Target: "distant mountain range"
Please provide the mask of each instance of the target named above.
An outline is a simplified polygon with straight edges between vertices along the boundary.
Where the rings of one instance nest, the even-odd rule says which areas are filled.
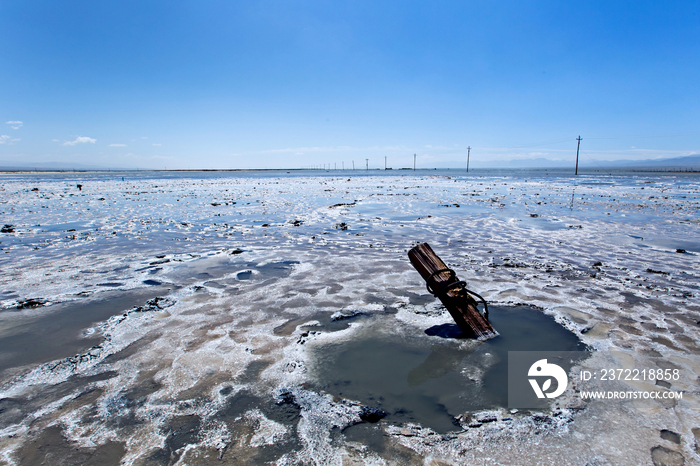
[[[621,160],[606,162],[597,162],[598,165],[609,167],[635,167],[666,168],[691,168],[700,169],[700,154],[694,154],[694,155],[679,157],[659,159],[633,160]],[[593,167],[597,164],[589,162],[583,165],[587,167]]]
[[[589,160],[579,160],[579,167],[588,169],[603,168],[628,168],[641,169],[648,168],[653,170],[666,169],[674,170],[681,169],[689,169],[700,170],[700,153],[688,156],[658,159],[631,160],[627,159],[609,161]],[[474,161],[473,168],[527,168],[531,169],[544,168],[573,168],[575,165],[575,158],[569,161],[553,160],[544,158],[522,159],[518,159],[501,162],[496,166],[489,162]]]

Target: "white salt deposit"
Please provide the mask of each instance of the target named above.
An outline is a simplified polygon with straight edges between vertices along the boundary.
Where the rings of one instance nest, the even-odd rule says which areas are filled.
[[[71,447],[88,450],[111,444],[121,445],[123,464],[135,464],[166,451],[170,464],[206,464],[212,457],[284,464],[399,464],[409,461],[418,464],[651,464],[651,449],[661,446],[689,464],[700,463],[693,429],[700,428],[700,342],[699,179],[697,175],[503,176],[365,176],[358,172],[336,176],[228,176],[200,178],[120,175],[8,175],[0,179],[2,219],[14,230],[0,235],[0,343],[27,330],[17,323],[58,318],[51,303],[90,301],[109,289],[127,292],[160,284],[170,306],[122,313],[85,327],[81,336],[103,336],[103,342],[78,354],[57,354],[55,360],[2,371],[0,426],[2,459],[9,464],[23,464],[27,449],[51,426],[58,426]],[[359,422],[360,404],[304,388],[313,372],[309,347],[349,339],[366,321],[353,316],[345,329],[325,331],[332,315],[382,315],[399,332],[416,332],[451,320],[426,294],[424,283],[407,261],[406,250],[424,240],[489,303],[535,305],[580,336],[595,352],[579,369],[593,371],[608,368],[679,369],[679,378],[663,389],[683,391],[683,400],[605,402],[568,399],[541,417],[496,410],[495,420],[441,435],[417,425],[395,425],[381,420],[384,448],[345,439],[342,429]],[[246,393],[256,401],[236,415],[223,416],[228,401]],[[610,385],[597,380],[582,388],[629,390],[648,387],[623,381]],[[680,444],[661,437],[662,429],[679,434]],[[299,414],[275,420],[273,413],[286,409]],[[316,334],[303,324],[319,322]],[[405,456],[399,461],[392,456],[400,448]],[[482,377],[477,368],[464,377]],[[287,401],[279,399],[280,389],[289,393]]]

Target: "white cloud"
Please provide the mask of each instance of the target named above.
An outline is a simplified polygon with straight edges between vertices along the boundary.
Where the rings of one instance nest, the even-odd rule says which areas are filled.
[[[159,143],[154,143],[153,146],[161,146],[161,144]]]
[[[149,138],[147,137],[141,137],[141,139],[145,139],[144,140]]]
[[[11,138],[8,135],[0,135],[0,144],[4,144]]]
[[[23,123],[22,121],[7,121],[6,124],[10,125],[12,129],[19,129],[21,126],[22,128]]]
[[[121,144],[117,143],[115,144],[110,144],[109,147],[124,147],[127,145],[125,144]]]
[[[89,137],[78,136],[74,141],[67,141],[63,143],[63,145],[72,146],[77,145],[75,144],[90,143],[95,143],[96,141],[97,140]]]

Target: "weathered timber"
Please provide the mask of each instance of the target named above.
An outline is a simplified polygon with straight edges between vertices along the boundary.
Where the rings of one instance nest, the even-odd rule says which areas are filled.
[[[478,310],[476,301],[469,293],[464,282],[460,282],[453,270],[449,269],[445,263],[439,258],[427,243],[423,243],[411,249],[408,253],[409,258],[413,266],[427,282],[428,290],[440,299],[449,312],[464,335],[480,340],[486,340],[499,335],[484,316]]]

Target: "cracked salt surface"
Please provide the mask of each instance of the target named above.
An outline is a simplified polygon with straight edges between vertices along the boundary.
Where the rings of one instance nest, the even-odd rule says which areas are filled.
[[[697,463],[696,435],[700,436],[697,380],[700,375],[698,230],[700,199],[697,174],[594,176],[572,178],[539,174],[456,176],[454,171],[406,176],[365,176],[361,171],[314,176],[263,174],[142,175],[124,174],[4,175],[0,180],[0,210],[9,232],[0,233],[0,339],[22,328],[35,333],[43,321],[66,326],[69,317],[55,307],[98,301],[103,297],[151,289],[169,305],[148,307],[149,296],[106,317],[88,318],[75,340],[98,338],[75,356],[17,364],[0,375],[0,443],[3,461],[9,464],[59,463],[154,464],[276,463],[281,464],[650,464]],[[684,391],[682,400],[583,403],[574,395],[561,399],[551,412],[533,415],[496,408],[457,415],[455,431],[438,433],[417,423],[361,422],[362,402],[313,389],[313,348],[351,340],[379,318],[428,339],[423,330],[451,321],[432,300],[404,254],[417,241],[428,241],[457,274],[495,306],[529,305],[540,308],[595,351],[580,367],[592,371],[608,368],[678,368],[681,376],[665,389]],[[646,389],[645,384],[595,381],[586,389]],[[466,365],[463,375],[476,380],[483,375],[477,366]]]

